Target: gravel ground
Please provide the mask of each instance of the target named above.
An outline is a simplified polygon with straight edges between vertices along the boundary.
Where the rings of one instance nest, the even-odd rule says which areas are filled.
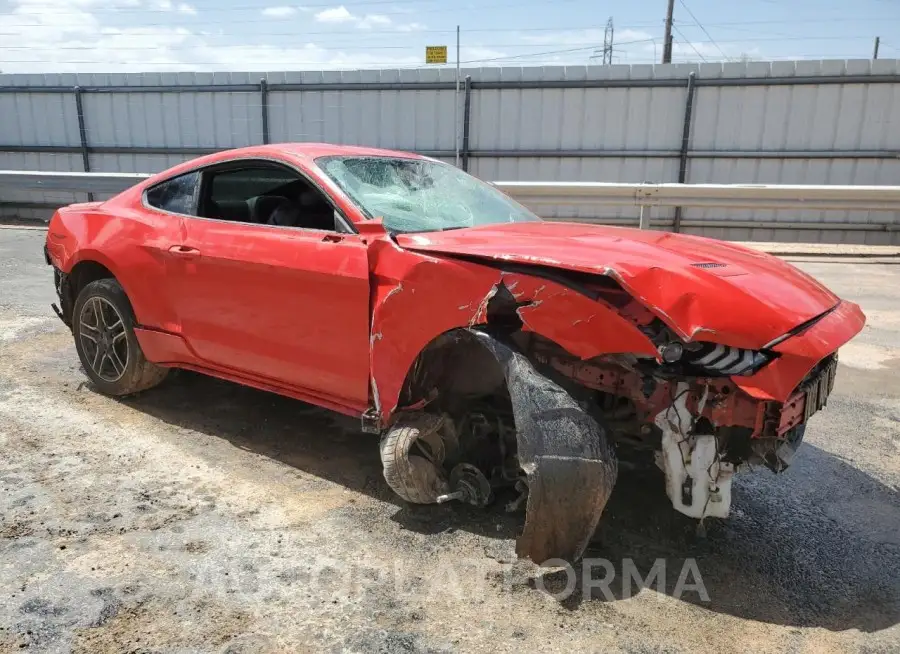
[[[795,464],[784,476],[762,471],[737,478],[733,518],[711,523],[705,540],[695,537],[694,522],[670,510],[659,479],[622,476],[587,556],[608,560],[617,576],[608,593],[580,591],[560,600],[547,593],[565,585],[565,573],[514,561],[513,542],[520,517],[457,506],[409,507],[393,497],[381,478],[375,439],[360,433],[354,421],[290,400],[193,374],[177,373],[161,387],[125,401],[112,400],[96,393],[79,370],[71,336],[48,309],[53,297],[51,272],[41,261],[42,231],[0,229],[0,621],[0,651],[153,652],[508,652],[535,651],[679,652],[900,652],[900,397],[900,265],[820,260],[798,264],[865,308],[870,323],[858,339],[842,350],[836,389],[827,409],[813,419]],[[619,580],[631,565],[644,578],[660,558],[666,565],[661,584],[632,593]],[[691,560],[707,593],[676,583]]]

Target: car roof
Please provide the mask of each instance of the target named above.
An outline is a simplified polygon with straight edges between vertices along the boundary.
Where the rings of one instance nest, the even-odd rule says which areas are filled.
[[[297,156],[310,159],[326,156],[375,156],[423,159],[421,155],[407,152],[360,146],[323,143],[292,142],[261,145],[255,145],[221,151],[196,159],[205,163],[214,162],[223,162],[233,159],[239,159],[245,157],[257,157],[270,155],[276,158],[280,155]]]
[[[414,153],[376,148],[348,145],[297,142],[248,146],[220,151],[197,157],[171,167],[152,176],[138,187],[146,188],[166,179],[197,169],[212,165],[223,164],[243,159],[264,158],[287,160],[295,159],[295,163],[303,165],[319,157],[330,156],[393,157],[423,160],[427,158]]]
[[[323,143],[283,143],[267,145],[261,147],[313,158],[324,156],[388,156],[408,158],[424,158],[419,155],[407,152],[360,146]]]

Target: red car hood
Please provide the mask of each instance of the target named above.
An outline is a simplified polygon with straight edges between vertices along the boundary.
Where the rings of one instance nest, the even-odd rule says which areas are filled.
[[[611,276],[685,339],[720,342],[738,347],[758,348],[804,322],[834,307],[840,300],[817,281],[778,258],[733,244],[699,237],[656,231],[556,222],[498,224],[443,232],[398,235],[397,242],[404,248],[416,251],[487,258]]]

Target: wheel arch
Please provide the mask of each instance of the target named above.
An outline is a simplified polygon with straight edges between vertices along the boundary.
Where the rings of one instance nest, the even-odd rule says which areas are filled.
[[[63,317],[67,324],[71,324],[72,314],[76,299],[85,286],[100,279],[114,279],[121,285],[121,281],[108,264],[106,257],[100,256],[92,257],[81,254],[71,265],[68,272],[58,271],[57,287],[60,299]]]
[[[462,327],[458,327],[446,331],[433,338],[418,354],[406,373],[400,393],[394,415],[410,407],[421,405],[435,399],[435,392],[455,393],[464,396],[486,395],[496,391],[505,381],[503,370],[499,362],[478,340],[472,330]]]
[[[489,369],[479,363],[475,377],[486,392],[496,383],[505,384],[515,423],[518,461],[527,478],[529,491],[524,529],[517,541],[516,552],[539,564],[557,558],[573,561],[581,556],[596,528],[617,477],[617,462],[614,449],[602,427],[565,387],[536,369],[539,364],[514,344],[494,323],[480,328],[460,328],[447,331],[431,341],[416,359],[404,383],[406,399],[418,399],[417,404],[402,406],[390,434],[405,426],[403,416],[413,416],[429,400],[428,391],[442,380],[451,384],[470,380],[462,371],[471,370],[469,357],[483,355],[482,363],[494,360]],[[385,464],[386,478],[390,483],[397,474]],[[499,374],[499,382],[485,371],[495,369]],[[420,475],[425,481],[434,482],[433,476]]]

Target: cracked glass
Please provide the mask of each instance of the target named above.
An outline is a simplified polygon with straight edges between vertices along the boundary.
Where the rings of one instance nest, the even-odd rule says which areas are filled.
[[[439,231],[491,224],[540,221],[538,217],[497,189],[450,165],[435,160],[383,157],[333,156],[318,159],[317,164],[370,218],[381,217],[386,228],[392,232],[405,233]]]

